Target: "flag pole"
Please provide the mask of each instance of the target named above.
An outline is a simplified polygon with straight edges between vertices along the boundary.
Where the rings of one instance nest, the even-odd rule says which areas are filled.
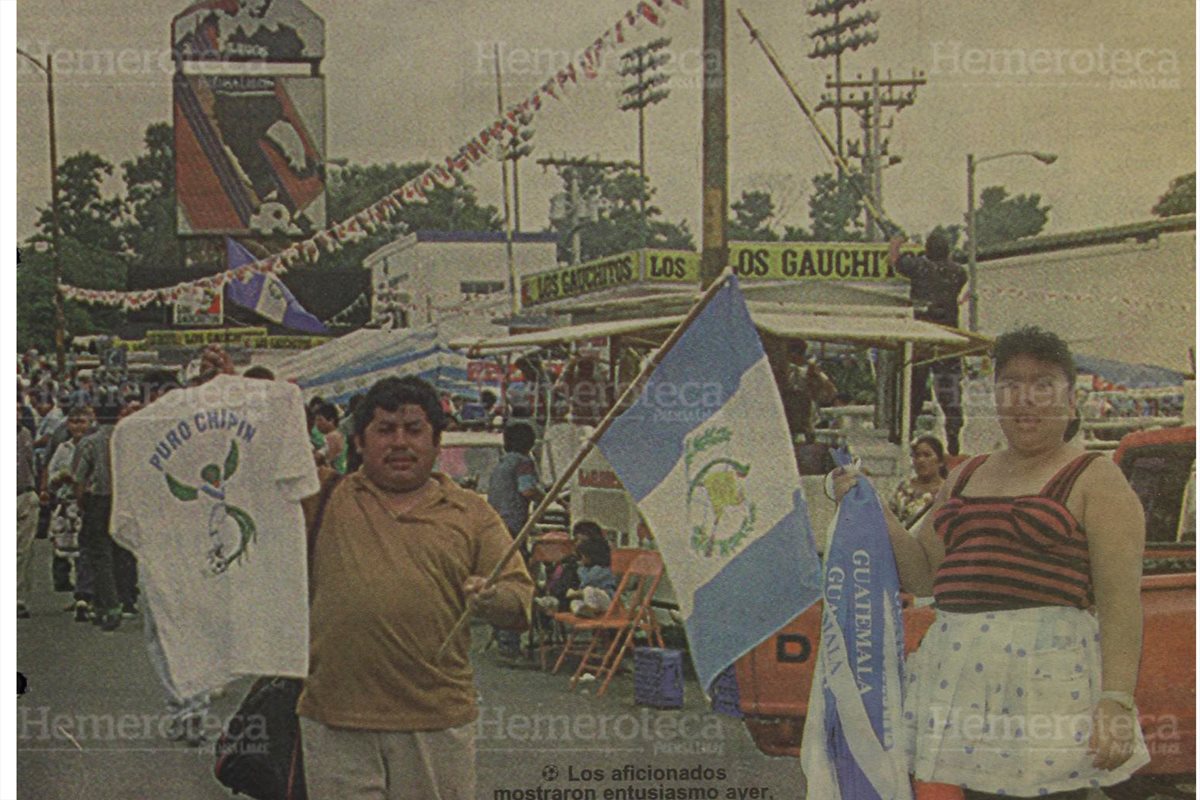
[[[635,378],[625,389],[608,410],[573,459],[564,469],[529,516],[527,521],[486,579],[485,589],[493,586],[501,572],[514,555],[531,535],[535,526],[549,506],[558,496],[585,459],[625,406],[641,389],[665,356],[677,343],[687,329],[726,283],[733,271],[727,266],[696,302],[659,348],[654,353]],[[452,640],[469,618],[471,610],[467,607],[460,616],[435,655],[434,662],[440,661]]]

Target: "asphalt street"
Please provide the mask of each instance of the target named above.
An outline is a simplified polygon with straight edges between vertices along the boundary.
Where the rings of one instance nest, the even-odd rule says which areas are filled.
[[[568,674],[545,674],[532,663],[512,666],[500,663],[493,650],[474,656],[482,710],[477,730],[479,799],[542,797],[646,797],[654,794],[620,794],[628,790],[703,790],[698,796],[758,800],[803,798],[803,777],[797,760],[766,757],[758,752],[739,720],[710,711],[694,679],[686,683],[683,709],[661,710],[635,706],[632,671],[616,676],[604,697],[596,697],[593,683],[570,691]],[[18,668],[28,679],[28,693],[19,700],[17,722],[19,796],[44,800],[164,800],[221,800],[232,795],[212,777],[212,745],[196,748],[166,739],[163,721],[165,697],[146,653],[141,619],[126,620],[119,630],[106,634],[63,611],[69,596],[51,591],[49,542],[36,541],[31,619],[18,622]],[[214,703],[206,728],[214,734],[236,707],[250,680],[234,682]],[[478,651],[487,637],[486,628],[474,628]]]

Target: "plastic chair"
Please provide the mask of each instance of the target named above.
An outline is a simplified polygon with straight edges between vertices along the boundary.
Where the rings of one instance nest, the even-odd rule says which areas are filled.
[[[657,551],[640,551],[629,564],[623,575],[608,609],[600,618],[587,618],[568,613],[555,614],[555,620],[570,628],[571,632],[554,668],[556,673],[568,654],[577,651],[574,640],[582,633],[590,634],[587,646],[582,650],[580,663],[571,679],[571,689],[575,687],[583,675],[590,674],[601,680],[596,696],[603,695],[638,633],[645,633],[651,643],[659,647],[664,646],[658,624],[654,617],[650,604],[663,573],[663,561]]]

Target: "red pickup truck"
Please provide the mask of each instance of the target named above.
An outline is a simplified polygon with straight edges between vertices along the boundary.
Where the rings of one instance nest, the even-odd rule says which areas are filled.
[[[1138,775],[1153,776],[1154,792],[1172,790],[1175,785],[1194,784],[1196,750],[1195,643],[1196,611],[1195,479],[1195,426],[1132,433],[1123,438],[1114,456],[1142,501],[1146,515],[1147,528],[1142,595],[1145,618],[1144,645],[1136,696],[1140,719],[1153,760]],[[820,602],[797,617],[781,631],[738,661],[736,668],[740,707],[747,727],[760,751],[770,755],[798,757],[813,672],[821,611]],[[934,617],[932,608],[907,606],[904,613],[907,650],[914,651]]]

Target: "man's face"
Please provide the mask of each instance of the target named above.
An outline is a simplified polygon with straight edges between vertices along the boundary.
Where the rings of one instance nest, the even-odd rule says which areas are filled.
[[[434,440],[434,431],[423,409],[419,405],[401,405],[396,412],[376,407],[372,418],[357,443],[363,459],[363,471],[370,481],[386,491],[402,493],[415,491],[423,487],[429,479],[440,449]]]
[[[74,441],[79,441],[86,433],[90,425],[88,416],[84,414],[70,416],[67,421],[68,432]]]

